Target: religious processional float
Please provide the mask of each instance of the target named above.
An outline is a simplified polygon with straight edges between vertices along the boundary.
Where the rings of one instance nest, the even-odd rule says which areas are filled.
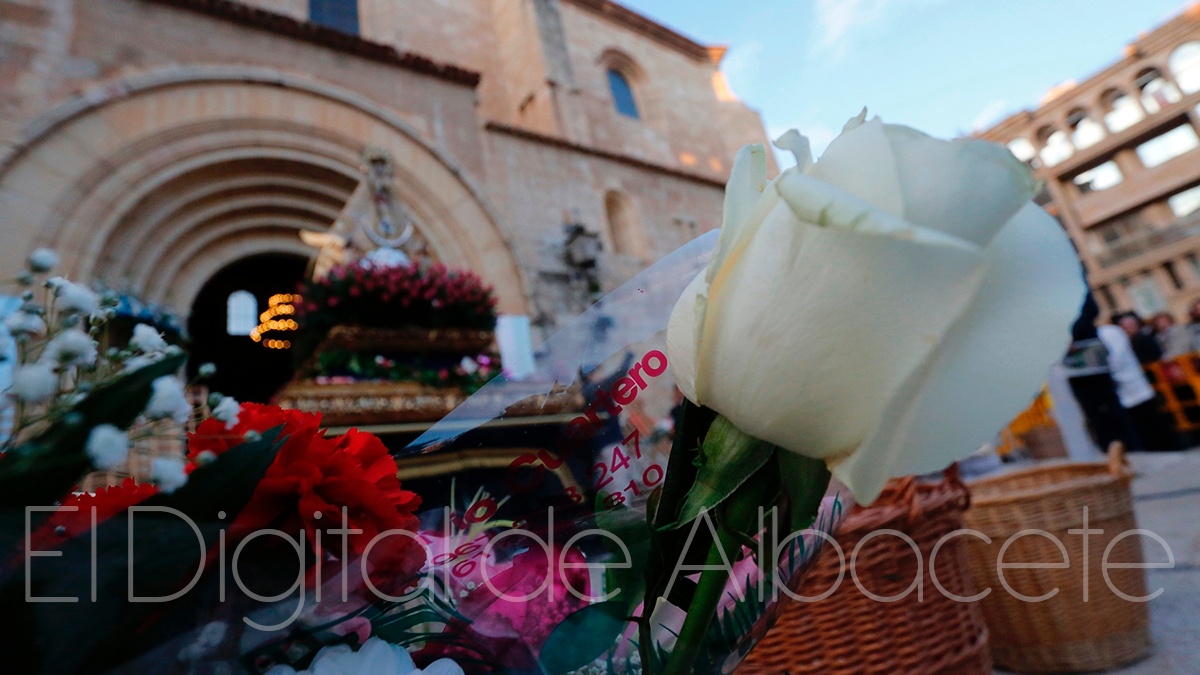
[[[152,481],[75,493],[82,474],[121,461],[140,420],[192,415],[176,374],[186,356],[142,329],[127,346],[106,343],[104,299],[65,279],[41,280],[54,262],[51,251],[37,251],[19,278],[25,305],[5,321],[21,354],[8,399],[15,423],[0,462],[0,605],[6,670],[33,673],[730,673],[770,627],[779,598],[795,586],[851,502],[870,503],[889,477],[933,470],[975,450],[1026,404],[1064,348],[1083,290],[1072,248],[1055,221],[1030,202],[1035,185],[1025,166],[1000,147],[976,140],[942,141],[862,115],[813,163],[806,140],[792,131],[776,142],[796,155],[797,165],[768,180],[765,148],[750,146],[738,153],[727,188],[723,227],[688,243],[608,295],[539,347],[530,373],[483,372],[487,346],[466,336],[491,328],[491,298],[474,277],[380,254],[319,269],[295,306],[302,319],[330,326],[314,347],[299,389],[374,381],[385,393],[420,386],[478,389],[410,443],[390,450],[376,436],[359,430],[325,431],[331,417],[360,413],[359,404],[291,410],[212,397],[211,414],[188,437],[186,456],[157,458]],[[430,321],[420,329],[457,331],[437,349],[411,348],[397,336],[412,326],[380,305],[393,288]],[[516,414],[573,390],[583,396],[558,425],[507,424]],[[336,326],[359,326],[359,334],[338,338]],[[373,330],[400,331],[373,343]]]

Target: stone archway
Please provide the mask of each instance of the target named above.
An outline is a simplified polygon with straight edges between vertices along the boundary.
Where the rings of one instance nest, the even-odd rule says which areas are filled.
[[[427,143],[397,115],[354,93],[279,72],[250,68],[190,68],[145,74],[110,85],[102,94],[71,100],[40,117],[0,163],[0,209],[7,223],[0,261],[4,269],[14,269],[35,246],[52,246],[63,255],[65,273],[80,279],[100,279],[186,313],[205,280],[234,261],[258,253],[311,253],[299,240],[298,231],[326,229],[355,186],[362,148],[372,144],[388,150],[396,161],[396,194],[414,214],[433,255],[448,265],[472,269],[495,286],[502,313],[528,313],[528,293],[511,244],[493,210],[451,159]]]

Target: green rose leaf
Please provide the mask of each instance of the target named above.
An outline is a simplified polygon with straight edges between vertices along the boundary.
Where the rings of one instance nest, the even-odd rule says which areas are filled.
[[[824,461],[785,451],[778,453],[778,463],[782,485],[788,497],[788,523],[791,533],[807,528],[815,520],[823,497],[831,478],[830,473]]]
[[[704,510],[710,510],[723,502],[739,487],[775,455],[776,446],[748,435],[738,429],[728,420],[722,416],[718,416],[711,426],[699,452],[697,473],[695,482],[687,494],[676,521],[666,526],[666,529],[677,529],[691,522]]]
[[[540,652],[540,658],[544,671],[552,675],[558,675],[579,669],[603,655],[614,643],[628,623],[628,608],[625,599],[615,599],[609,601],[586,606],[566,617],[549,635]]]

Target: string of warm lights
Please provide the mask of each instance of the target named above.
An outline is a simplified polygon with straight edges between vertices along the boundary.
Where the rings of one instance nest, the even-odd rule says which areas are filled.
[[[277,317],[286,317],[295,313],[295,308],[294,304],[302,300],[301,294],[275,294],[268,299],[268,309],[259,316],[260,324],[250,331],[250,338],[270,349],[287,349],[291,347],[291,341],[284,339],[263,339],[264,334],[273,331],[281,332],[298,330],[299,325],[294,319]]]

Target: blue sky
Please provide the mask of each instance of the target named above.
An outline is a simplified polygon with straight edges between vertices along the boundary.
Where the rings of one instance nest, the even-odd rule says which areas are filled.
[[[793,126],[810,137],[818,153],[864,104],[886,121],[907,124],[937,136],[954,137],[991,124],[1018,110],[1035,107],[1048,88],[1070,79],[1082,80],[1119,58],[1126,43],[1187,7],[1183,0],[739,0],[620,0],[625,4],[704,43],[730,45],[723,66],[734,93],[762,113],[772,137]]]

